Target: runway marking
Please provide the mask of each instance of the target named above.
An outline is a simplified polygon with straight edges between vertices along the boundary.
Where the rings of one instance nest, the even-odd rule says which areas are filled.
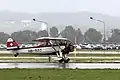
[[[78,54],[120,54],[120,51],[79,51],[75,52]],[[73,54],[74,54],[74,52],[70,52]]]
[[[80,69],[120,69],[120,64],[118,63],[69,63],[65,64],[51,63],[0,63],[0,68],[65,68]]]
[[[77,54],[84,54],[82,53],[87,54],[120,54],[120,51],[94,51],[90,50],[92,51],[76,51]],[[4,53],[9,54],[14,54],[12,52],[8,51],[0,51],[0,54],[6,54]],[[76,52],[70,52],[70,54],[74,54]]]
[[[120,57],[97,57],[91,56],[93,57],[70,57],[68,58],[75,59],[93,59],[91,58],[96,59],[120,59]],[[41,58],[46,59],[48,59],[48,57],[0,57],[0,59],[5,59],[9,58],[13,59],[20,58],[29,58],[34,59],[32,58],[39,59],[43,59]],[[56,57],[50,57],[53,58],[58,58]]]

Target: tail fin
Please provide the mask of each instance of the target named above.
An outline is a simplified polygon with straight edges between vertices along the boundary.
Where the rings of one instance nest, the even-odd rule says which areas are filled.
[[[15,50],[19,48],[19,44],[12,38],[8,38],[7,43],[7,50]]]

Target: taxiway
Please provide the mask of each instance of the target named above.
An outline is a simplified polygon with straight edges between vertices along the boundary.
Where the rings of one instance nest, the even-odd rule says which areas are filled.
[[[0,63],[0,67],[1,69],[4,68],[64,68],[79,69],[120,69],[120,63],[60,63],[62,64],[58,63]]]

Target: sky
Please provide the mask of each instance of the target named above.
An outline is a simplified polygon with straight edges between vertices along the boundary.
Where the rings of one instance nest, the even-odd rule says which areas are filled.
[[[35,13],[51,12],[76,12],[85,11],[99,13],[115,16],[120,16],[120,7],[119,3],[120,5],[120,0],[0,0],[0,11],[9,11],[20,12]]]

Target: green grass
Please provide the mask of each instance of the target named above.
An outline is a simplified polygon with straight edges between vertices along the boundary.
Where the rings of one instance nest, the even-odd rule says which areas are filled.
[[[100,63],[105,62],[103,63],[107,62],[111,62],[111,63],[116,61],[120,61],[120,59],[96,59],[90,58],[92,59],[72,59],[70,62],[83,63],[98,63],[102,62]]]
[[[120,61],[120,59],[119,58],[115,58],[105,59],[107,58],[101,59],[90,58],[88,59],[82,59],[84,58],[78,59],[79,58],[76,59],[74,58],[70,60],[70,63],[79,63],[77,62],[81,63],[85,62],[84,63],[88,62],[86,63],[92,63],[105,62],[111,62]],[[5,59],[7,58],[3,59],[5,58],[1,58],[0,60],[3,60],[6,62],[21,62],[21,63],[26,62],[42,62],[47,63],[50,61],[47,59],[37,59],[23,58],[19,58],[21,59],[15,58],[16,59],[10,58]],[[54,60],[54,59],[51,59],[51,62],[55,63],[53,62],[59,62]],[[9,60],[10,61],[8,61],[8,60]],[[1,62],[3,61],[0,61]]]
[[[76,53],[76,58],[77,57],[88,57],[92,56],[91,57],[93,56],[96,57],[94,56],[99,57],[120,57],[120,54],[92,54],[94,53],[84,54],[85,53],[82,54]],[[74,57],[75,55],[75,54],[68,54],[69,57]]]
[[[119,57],[120,57],[120,54],[95,54],[91,53],[87,54],[81,54],[77,53],[76,56],[80,57],[86,57],[91,56],[95,56],[108,57],[106,56],[111,57],[116,57],[114,56]],[[47,58],[47,55],[41,55],[27,54],[19,54],[18,57],[43,57],[41,56],[45,57],[46,56]],[[14,57],[14,54],[0,54],[0,57]],[[68,54],[68,56],[73,57],[76,55],[73,54]],[[55,56],[57,55],[52,55]]]
[[[1,69],[0,72],[0,80],[120,80],[120,70],[111,70],[107,69],[103,70],[88,70],[72,69]]]
[[[15,62],[16,59],[16,62],[49,62],[49,60],[44,58],[45,59],[41,58],[41,59],[36,58],[38,59],[32,58],[33,59],[29,58],[13,58],[15,59],[11,58],[0,58],[0,60],[12,60],[10,61]],[[120,59],[119,58],[115,58],[105,59],[107,58],[101,59],[96,59],[92,58],[88,59],[84,59],[80,58],[82,59],[71,59],[70,62],[97,62],[95,63],[100,62],[114,62],[115,60],[119,60],[120,62]],[[93,54],[89,53],[91,54],[76,54],[77,57],[95,57],[93,56],[100,57],[120,57],[120,54]],[[26,54],[21,54],[17,57],[40,57],[45,55],[40,55]],[[0,57],[14,57],[14,55],[12,54],[0,54]],[[74,54],[68,54],[68,57],[74,57]],[[55,59],[51,59],[51,62],[57,62],[53,60]]]
[[[46,56],[44,55],[40,55],[28,54],[19,54],[19,57],[25,57],[23,56],[30,57],[35,57]],[[2,53],[4,54],[0,54],[0,57],[5,57],[3,56],[8,57],[14,57],[14,54],[10,54]]]
[[[75,55],[83,57],[86,56],[104,56],[102,57],[107,56],[109,56],[107,57],[112,56],[120,56],[119,51],[120,53],[120,50],[77,50],[78,53]],[[28,57],[39,57],[44,56],[46,55],[42,55],[32,54],[19,54],[19,57],[27,56]],[[95,54],[91,52],[105,52],[103,51],[108,52],[118,52],[118,54]],[[0,54],[0,57],[4,57],[2,56],[9,57],[14,57],[14,54],[10,54],[2,53],[4,54]],[[73,54],[69,54],[68,56],[73,56],[74,58],[74,52]],[[89,52],[89,54],[85,54],[84,52],[87,52],[85,51]],[[80,54],[79,54],[79,51],[84,53]]]
[[[98,51],[96,52],[101,51],[110,51],[115,52],[119,52],[120,50],[95,50],[83,49],[78,50],[76,49],[78,51],[84,51],[82,52],[87,51],[95,51],[93,52]]]
[[[20,57],[39,57],[40,55],[25,54],[20,54],[18,57],[18,58],[0,58],[0,60],[6,60],[4,61],[9,62],[8,60],[12,60],[10,62],[49,62],[49,60],[45,58],[19,58]],[[71,62],[91,62],[89,63],[95,62],[93,63],[97,62],[95,63],[100,62],[113,62],[117,61],[115,60],[120,61],[120,58],[108,58],[110,59],[106,58],[102,59],[104,58],[100,59],[98,59],[92,58],[86,59],[82,58],[78,59],[79,58],[75,59],[74,58],[69,61]],[[80,57],[94,57],[92,56],[101,57],[120,57],[120,54],[78,54],[75,56]],[[0,57],[15,57],[11,54],[0,54]],[[70,54],[67,56],[71,57],[70,56],[74,57],[74,54]],[[53,57],[51,60],[51,62],[56,62],[58,61],[54,61]]]

